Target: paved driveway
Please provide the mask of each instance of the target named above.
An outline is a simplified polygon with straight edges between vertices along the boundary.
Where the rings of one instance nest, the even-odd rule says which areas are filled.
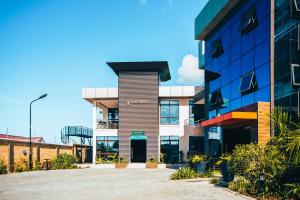
[[[216,199],[228,200],[243,199],[243,198],[232,193],[216,187],[206,182],[170,181],[169,176],[173,170],[169,169],[118,169],[80,169],[76,170],[65,170],[47,171],[29,172],[14,174],[0,176],[0,200],[13,200],[17,199],[24,200],[31,200],[35,199],[40,200],[58,200],[62,199],[69,200],[83,199],[116,200],[135,200],[139,199],[144,200],[197,200],[201,199],[205,200]]]

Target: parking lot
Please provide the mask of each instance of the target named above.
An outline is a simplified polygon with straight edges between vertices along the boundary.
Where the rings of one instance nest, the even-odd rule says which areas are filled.
[[[236,194],[214,186],[207,181],[170,181],[169,177],[173,170],[169,169],[80,169],[73,170],[40,171],[32,172],[28,172],[5,175],[0,176],[0,200],[29,200],[36,199],[43,200],[78,199],[125,200],[129,199],[158,200],[162,199],[175,200],[190,200],[203,199],[208,200],[213,199],[232,200],[244,198]]]

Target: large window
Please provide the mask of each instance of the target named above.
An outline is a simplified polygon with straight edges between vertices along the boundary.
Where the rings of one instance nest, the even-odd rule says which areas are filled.
[[[110,156],[114,156],[114,155],[118,154],[119,146],[119,141],[118,137],[114,136],[97,136],[96,139],[96,156],[99,157],[106,159]]]
[[[160,124],[165,125],[179,125],[179,101],[177,100],[163,100],[161,101],[160,102]]]
[[[179,156],[180,158],[179,151],[179,137],[177,136],[162,136],[160,137],[161,153],[163,154],[164,162],[167,163],[175,163],[179,162]]]

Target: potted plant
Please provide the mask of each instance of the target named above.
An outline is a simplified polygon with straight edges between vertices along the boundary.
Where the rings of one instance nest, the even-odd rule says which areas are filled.
[[[128,164],[128,159],[125,157],[120,157],[115,164],[115,168],[118,169],[120,169],[127,168]]]
[[[158,163],[157,159],[156,159],[153,157],[151,157],[146,163],[146,168],[148,168],[153,169],[158,167]]]
[[[191,160],[192,163],[195,170],[199,173],[204,173],[207,167],[207,163],[208,163],[206,160],[207,157],[204,155],[198,154],[200,155],[194,155]]]
[[[225,155],[221,157],[220,156],[220,160],[216,162],[216,165],[220,165],[223,178],[223,179],[225,182],[229,182],[233,181],[234,177],[234,175],[230,169],[229,163],[231,159],[231,155]]]

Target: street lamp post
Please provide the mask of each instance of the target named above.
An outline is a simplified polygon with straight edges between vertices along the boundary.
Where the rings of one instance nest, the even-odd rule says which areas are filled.
[[[31,100],[30,107],[30,127],[29,140],[29,144],[30,148],[29,153],[29,170],[32,170],[33,163],[32,162],[32,147],[31,132],[31,107],[33,102],[34,104],[34,102],[46,97],[48,95],[46,94],[43,95],[36,99],[32,101]]]

